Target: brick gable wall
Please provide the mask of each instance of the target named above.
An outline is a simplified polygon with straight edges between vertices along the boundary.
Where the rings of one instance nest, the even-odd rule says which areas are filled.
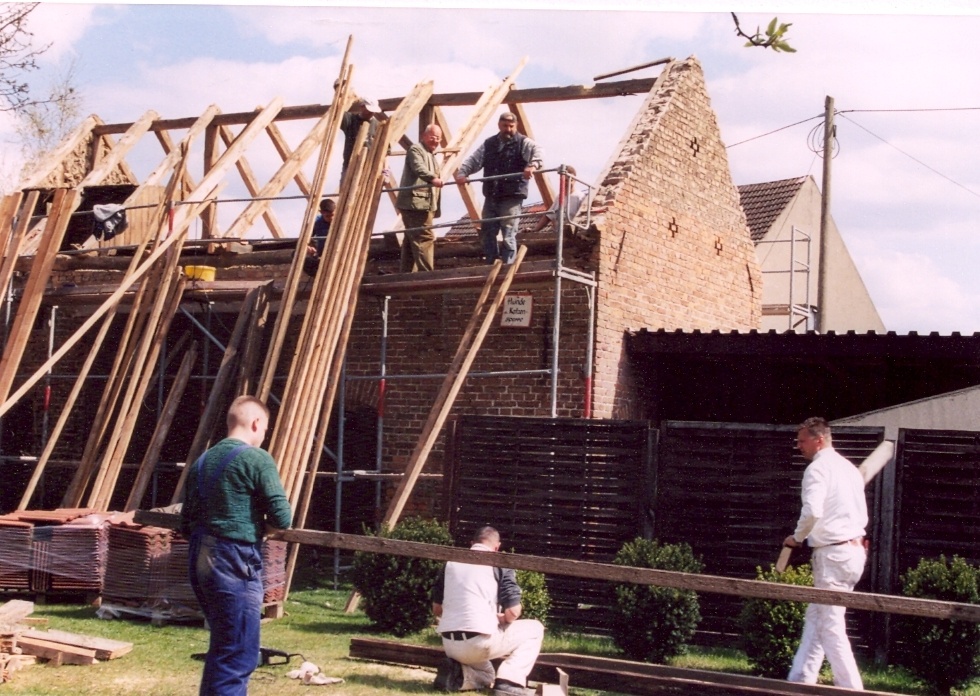
[[[594,221],[599,241],[594,253],[600,287],[596,326],[595,416],[611,418],[638,418],[635,394],[641,375],[632,375],[624,349],[624,332],[630,328],[701,330],[757,330],[761,321],[761,276],[737,192],[731,180],[727,158],[697,59],[669,64],[634,121],[600,181],[596,207],[606,210]]]

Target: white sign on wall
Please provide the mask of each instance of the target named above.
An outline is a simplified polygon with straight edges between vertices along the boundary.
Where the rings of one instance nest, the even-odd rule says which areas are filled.
[[[514,293],[505,295],[500,322],[500,327],[517,328],[529,328],[531,323],[533,304],[533,296],[529,293]]]

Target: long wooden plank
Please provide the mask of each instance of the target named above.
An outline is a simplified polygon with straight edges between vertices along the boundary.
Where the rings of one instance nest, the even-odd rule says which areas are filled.
[[[661,586],[717,594],[841,606],[858,610],[980,622],[980,605],[859,592],[846,592],[778,583],[623,566],[611,564],[505,553],[491,554],[444,546],[395,540],[388,538],[294,529],[280,532],[270,538],[291,542],[334,548],[494,566],[620,583]]]
[[[39,191],[31,191],[21,205],[22,194],[18,192],[5,196],[0,207],[0,224],[3,230],[7,231],[6,239],[3,245],[3,261],[0,265],[0,292],[6,293],[8,287],[13,277],[21,245],[31,221],[32,213],[36,206],[40,195]],[[21,214],[14,220],[19,208]]]
[[[398,521],[431,450],[454,404],[456,396],[464,383],[470,367],[475,359],[483,340],[496,319],[496,315],[527,251],[527,247],[522,245],[518,250],[517,254],[485,315],[481,326],[472,341],[456,372],[448,373],[424,426],[423,431],[406,467],[406,473],[394,495],[383,519],[383,524],[393,527]]]
[[[656,78],[641,78],[611,82],[603,82],[588,86],[578,85],[517,89],[511,90],[503,103],[537,103],[586,100],[648,94]],[[482,96],[482,92],[434,93],[429,101],[429,105],[440,107],[475,105]],[[277,118],[277,122],[319,118],[329,109],[330,105],[313,104],[285,107]],[[151,131],[190,128],[196,117],[180,117],[171,119],[162,119],[154,123]],[[240,125],[248,122],[253,112],[232,112],[216,117],[215,123],[221,125]],[[123,133],[129,127],[129,123],[98,124],[95,129],[96,134]],[[379,104],[385,111],[395,108],[400,101],[400,97],[379,99]]]
[[[170,427],[179,407],[197,357],[197,346],[196,341],[185,354],[172,384],[162,411],[150,441],[123,509],[127,512],[138,509],[151,480],[163,446],[169,433]]]
[[[661,689],[669,687],[669,693],[810,694],[814,696],[838,696],[847,692],[841,688],[821,685],[805,685],[753,676],[638,662],[621,659],[562,653],[540,653],[529,677],[531,681],[542,683],[555,682],[558,668],[569,674],[569,685],[578,688],[609,690],[630,694],[664,693]],[[352,637],[348,654],[351,658],[425,667],[437,667],[445,660],[445,652],[441,647],[405,644],[394,641],[363,637]],[[887,692],[866,691],[863,693],[881,696],[892,696]]]
[[[325,183],[326,173],[332,149],[333,138],[325,138],[321,146],[314,174],[314,178],[294,256],[280,302],[278,315],[274,324],[263,372],[258,381],[256,396],[264,401],[268,401],[291,317],[292,311],[299,285],[304,258],[302,253],[311,236],[315,215]],[[348,62],[353,37],[349,37],[335,89],[334,103],[345,103],[352,72]],[[332,106],[327,123],[328,132],[333,132],[339,126],[342,115],[339,109]],[[279,427],[278,418],[273,434],[273,441]],[[342,208],[336,216],[342,219],[344,212]]]
[[[163,274],[167,281],[161,284],[159,301],[156,305],[146,328],[134,369],[130,375],[127,393],[122,403],[113,438],[107,451],[103,466],[94,488],[98,493],[92,496],[90,507],[103,511],[108,511],[112,497],[146,392],[156,377],[153,367],[172,320],[178,309],[186,279],[183,275],[174,279],[179,258],[179,246],[176,246],[163,264]]]
[[[13,323],[11,327],[0,363],[0,402],[7,401],[35,321],[51,271],[55,256],[60,248],[72,214],[79,204],[81,194],[76,190],[59,189],[55,195],[52,212],[45,227],[41,244],[36,255]]]
[[[172,505],[183,500],[183,490],[187,475],[193,464],[206,449],[219,417],[230,401],[227,397],[229,387],[233,385],[232,379],[239,360],[240,350],[246,328],[250,322],[250,316],[255,306],[258,288],[254,288],[248,294],[240,311],[209,393],[204,412],[199,420],[197,429],[171,500]]]

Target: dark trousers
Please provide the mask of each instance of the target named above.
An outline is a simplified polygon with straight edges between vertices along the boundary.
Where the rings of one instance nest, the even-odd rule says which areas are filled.
[[[263,595],[262,578],[262,557],[259,545],[226,540],[196,533],[191,539],[189,559],[189,573],[190,583],[200,604],[210,630],[210,640],[199,692],[200,696],[246,696],[249,678],[258,664],[260,643],[260,625]]]
[[[401,273],[423,271],[430,271],[434,269],[435,234],[431,227],[433,216],[432,211],[407,210],[400,210],[405,229],[404,238],[402,243],[400,261],[400,269]]]

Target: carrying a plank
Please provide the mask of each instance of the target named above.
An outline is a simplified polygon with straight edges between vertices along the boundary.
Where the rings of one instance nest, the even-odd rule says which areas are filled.
[[[884,440],[878,446],[858,467],[866,486],[894,457],[895,443],[889,440]],[[793,547],[783,546],[775,566],[777,572],[784,572],[791,558]]]

